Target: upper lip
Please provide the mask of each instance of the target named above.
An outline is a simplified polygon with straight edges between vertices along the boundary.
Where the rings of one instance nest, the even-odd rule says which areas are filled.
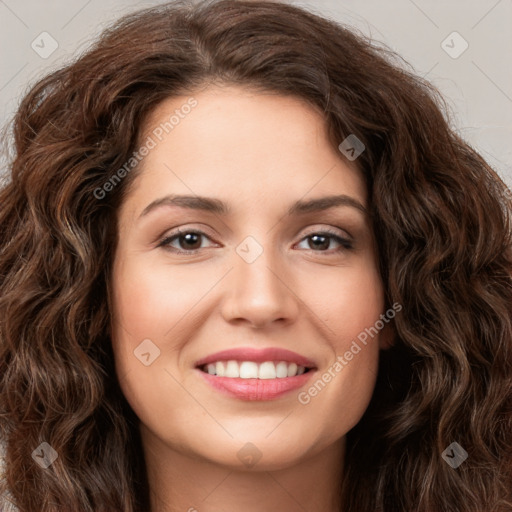
[[[232,360],[239,361],[251,361],[259,363],[270,361],[283,361],[296,364],[308,368],[316,368],[315,363],[307,358],[299,354],[289,350],[275,347],[260,349],[249,347],[240,347],[217,352],[201,359],[196,362],[196,367],[200,367],[210,363]]]

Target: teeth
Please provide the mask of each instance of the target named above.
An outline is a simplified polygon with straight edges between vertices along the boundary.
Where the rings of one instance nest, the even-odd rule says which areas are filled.
[[[234,378],[238,378],[239,376],[239,364],[235,361],[231,361],[231,360],[227,362],[226,369],[224,376],[227,377]]]
[[[223,362],[217,362],[215,366],[215,374],[218,376],[224,376],[225,374],[225,363]]]
[[[240,364],[239,375],[240,378],[246,378],[244,379],[253,378],[258,378],[258,364],[254,362],[245,361]]]
[[[269,361],[258,364],[258,363],[250,361],[245,361],[241,362],[233,360],[221,361],[214,363],[207,364],[203,369],[207,374],[232,378],[239,378],[248,379],[253,378],[266,379],[285,378],[303,374],[305,371],[305,367],[299,366],[295,363],[288,363],[284,361],[273,362]]]
[[[297,365],[294,363],[289,363],[287,369],[287,376],[289,377],[293,376],[297,374]]]
[[[274,363],[272,362],[265,362],[259,365],[259,371],[258,375],[259,379],[275,379],[276,377],[276,368]]]
[[[288,376],[288,366],[286,362],[280,361],[275,367],[276,373],[276,377],[279,378],[284,378]]]

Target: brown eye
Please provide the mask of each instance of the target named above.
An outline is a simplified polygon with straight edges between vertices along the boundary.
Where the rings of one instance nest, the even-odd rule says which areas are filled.
[[[352,241],[342,237],[337,233],[329,231],[322,231],[320,232],[311,233],[302,239],[308,241],[308,248],[316,252],[328,252],[333,240],[340,246],[336,249],[333,249],[335,253],[347,249],[353,249]]]
[[[165,237],[159,244],[158,247],[162,247],[167,250],[178,253],[189,254],[199,251],[202,247],[202,238],[208,238],[206,234],[200,231],[190,230],[185,230],[181,231],[179,230]]]

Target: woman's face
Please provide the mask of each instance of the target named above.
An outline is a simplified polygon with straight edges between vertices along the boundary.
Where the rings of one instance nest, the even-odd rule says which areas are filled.
[[[359,421],[369,403],[376,380],[379,347],[385,347],[388,325],[383,330],[384,295],[369,217],[365,186],[359,171],[328,143],[322,116],[300,100],[232,87],[211,87],[190,97],[175,97],[160,104],[145,125],[142,136],[141,169],[119,212],[119,239],[113,271],[113,343],[117,375],[123,393],[140,420],[143,440],[163,457],[174,452],[233,467],[285,468],[342,442],[345,434]]]

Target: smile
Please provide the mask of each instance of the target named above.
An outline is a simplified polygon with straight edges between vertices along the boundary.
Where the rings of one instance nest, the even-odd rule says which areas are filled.
[[[299,354],[288,350],[277,348],[257,349],[248,347],[224,350],[211,355],[196,362],[196,369],[204,381],[212,388],[232,397],[244,400],[271,400],[282,396],[305,385],[306,381],[315,373],[316,367],[314,362]]]
[[[278,362],[268,361],[261,363],[250,361],[242,361],[230,360],[228,361],[220,361],[202,366],[201,370],[211,375],[222,377],[248,379],[271,379],[293,377],[297,375],[301,375],[309,369],[292,362],[280,361]]]

